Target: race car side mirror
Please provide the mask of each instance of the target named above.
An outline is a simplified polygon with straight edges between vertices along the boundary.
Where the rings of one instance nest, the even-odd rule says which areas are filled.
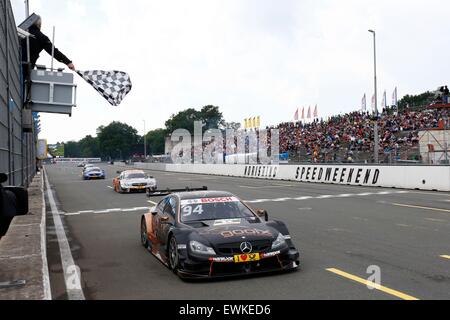
[[[8,176],[6,174],[2,173],[0,173],[0,183],[3,183],[7,181],[8,180]]]
[[[269,221],[268,212],[266,210],[260,209],[256,211],[256,212],[258,216],[258,217],[263,218],[266,222]]]
[[[159,213],[156,211],[154,211],[150,213],[154,216],[155,216]]]

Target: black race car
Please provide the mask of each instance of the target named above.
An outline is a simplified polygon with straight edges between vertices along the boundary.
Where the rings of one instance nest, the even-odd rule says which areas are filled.
[[[209,191],[205,187],[201,189],[158,192],[146,192],[150,196],[167,195],[149,213],[142,216],[141,223],[141,242],[144,247],[182,278],[208,278],[244,275],[297,269],[299,265],[299,253],[292,242],[287,228],[283,222],[277,221],[269,221],[267,212],[263,210],[254,211],[234,195],[227,192]]]

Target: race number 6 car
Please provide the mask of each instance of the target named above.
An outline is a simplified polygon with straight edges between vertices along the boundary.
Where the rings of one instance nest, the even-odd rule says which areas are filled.
[[[144,171],[138,170],[130,170],[122,172],[116,172],[120,175],[113,179],[113,187],[116,192],[121,193],[127,193],[139,191],[154,190],[157,188],[156,181],[153,177],[147,175]]]
[[[299,267],[299,253],[292,242],[288,229],[282,221],[269,221],[267,212],[263,210],[254,211],[234,195],[227,192],[208,191],[204,189],[192,191],[173,193],[167,190],[166,195],[149,213],[142,216],[141,221],[141,241],[143,246],[181,278],[211,278],[254,274],[268,272],[294,270]],[[163,194],[155,191],[155,195]]]

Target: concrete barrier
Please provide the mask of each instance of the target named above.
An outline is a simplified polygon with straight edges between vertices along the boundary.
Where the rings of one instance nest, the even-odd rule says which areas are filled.
[[[148,170],[226,176],[243,177],[261,179],[278,180],[345,185],[380,187],[441,191],[450,191],[450,166],[416,166],[350,165],[238,165],[190,164],[166,164],[136,163],[133,167]]]
[[[42,174],[37,174],[33,180],[28,190],[29,194],[29,214],[25,216],[20,216],[14,218],[7,233],[0,241],[0,283],[14,282],[12,287],[0,289],[0,300],[47,300],[51,299],[51,294],[49,281],[46,248],[46,241],[45,202],[43,192],[43,183]]]

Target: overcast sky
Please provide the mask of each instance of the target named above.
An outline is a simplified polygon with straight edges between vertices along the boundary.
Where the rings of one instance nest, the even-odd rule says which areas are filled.
[[[47,138],[50,144],[59,141],[77,140],[89,134],[95,135],[96,128],[116,120],[128,123],[143,133],[145,119],[148,130],[160,128],[172,114],[189,107],[199,108],[209,104],[220,106],[226,120],[240,122],[246,117],[261,115],[262,126],[292,120],[297,107],[318,104],[321,117],[359,109],[363,94],[367,94],[369,107],[373,89],[373,50],[371,34],[366,30],[372,28],[377,30],[379,85],[380,105],[382,93],[386,88],[389,102],[393,90],[398,85],[399,95],[420,93],[448,83],[450,78],[449,54],[450,50],[450,2],[446,0],[395,0],[201,0],[63,0],[30,0],[30,10],[43,16],[43,31],[51,38],[52,27],[56,25],[56,46],[71,59],[79,70],[110,69],[128,71],[133,82],[133,89],[119,107],[113,107],[78,77],[78,107],[74,109],[72,117],[61,115],[41,115],[42,131],[40,138]],[[12,0],[17,25],[24,19],[24,0]],[[38,63],[50,65],[50,58],[44,51]]]

